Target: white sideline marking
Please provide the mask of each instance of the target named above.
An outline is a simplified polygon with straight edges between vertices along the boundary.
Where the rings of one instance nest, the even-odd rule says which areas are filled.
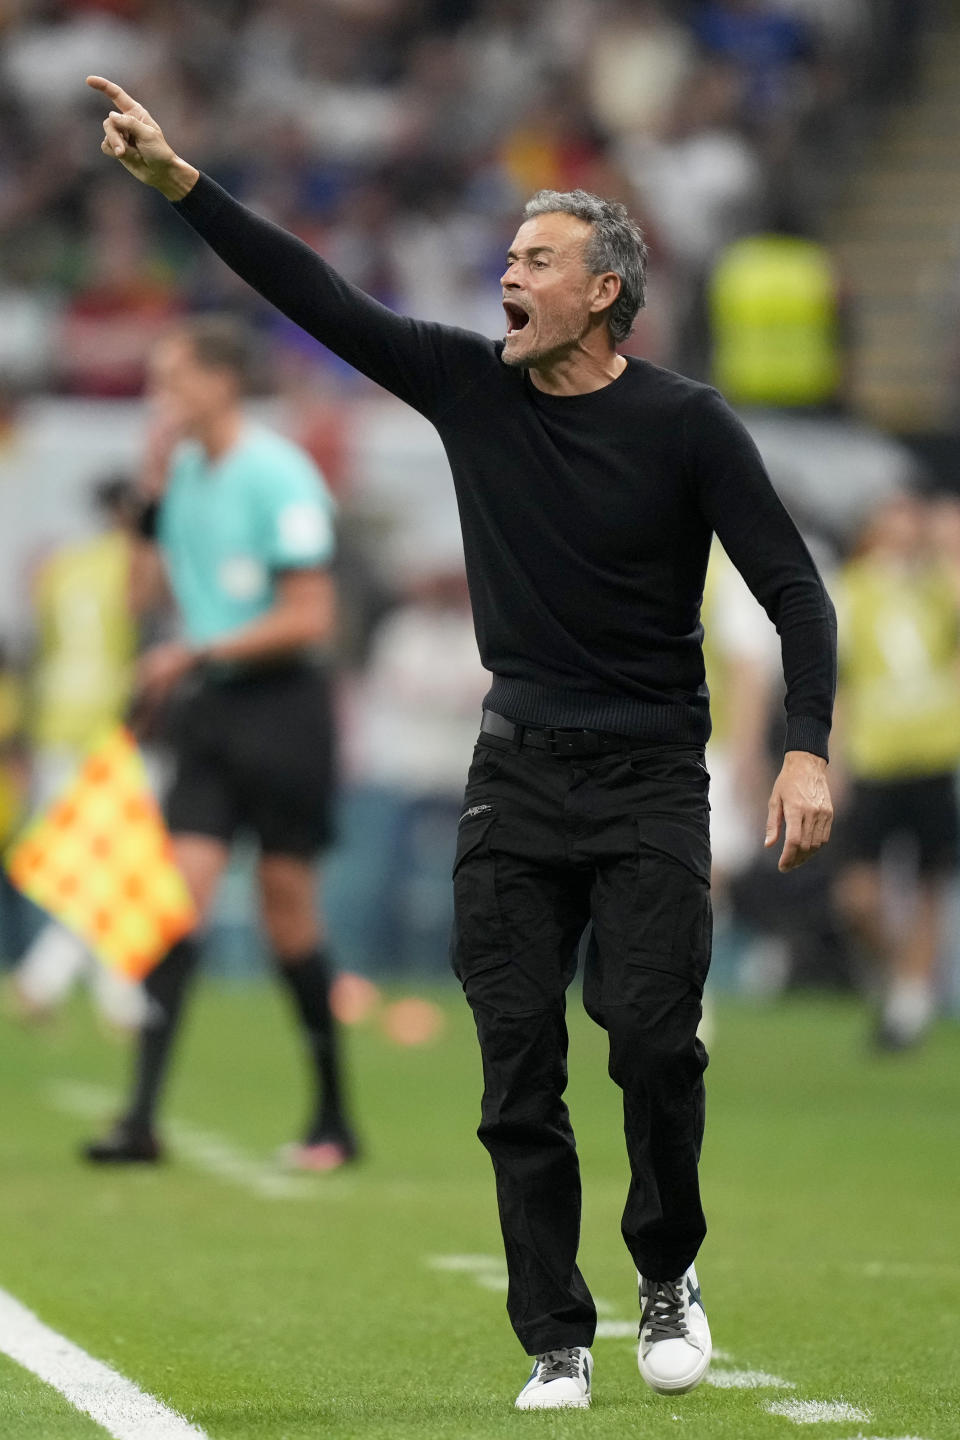
[[[770,1403],[765,1407],[768,1413],[788,1419],[797,1424],[815,1424],[850,1421],[866,1421],[871,1418],[870,1413],[843,1401],[826,1402],[805,1400],[788,1400]]]
[[[424,1263],[433,1270],[467,1275],[481,1288],[501,1293],[507,1289],[508,1275],[505,1260],[501,1257],[485,1254],[463,1253],[445,1255],[432,1255],[424,1257]],[[597,1321],[596,1339],[637,1339],[638,1320],[626,1321],[608,1318]],[[595,1304],[598,1314],[613,1317],[616,1309],[610,1302],[595,1298]]]
[[[17,1363],[60,1392],[77,1409],[89,1416],[116,1440],[207,1440],[207,1434],[117,1372],[50,1328],[11,1295],[0,1288],[0,1349]]]
[[[920,1262],[912,1263],[877,1260],[843,1267],[870,1279],[907,1278],[930,1275],[947,1278],[960,1276],[960,1265],[943,1262],[929,1263]]]
[[[479,1273],[474,1276],[475,1283],[481,1288],[497,1293],[504,1293],[508,1286],[508,1278],[506,1274],[499,1274],[491,1271],[486,1273]]]
[[[330,1194],[330,1181],[318,1187],[310,1177],[284,1174],[267,1163],[257,1160],[223,1137],[182,1121],[170,1120],[165,1127],[174,1143],[177,1152],[199,1169],[266,1199],[275,1200],[315,1200],[321,1194]],[[107,1087],[91,1083],[71,1081],[60,1081],[51,1083],[48,1094],[54,1106],[64,1112],[81,1116],[102,1118],[104,1113],[117,1108],[119,1097]],[[339,1178],[333,1181],[338,1193],[342,1193],[343,1183]]]
[[[432,1269],[448,1272],[466,1274],[481,1288],[502,1294],[507,1288],[508,1278],[505,1262],[502,1258],[483,1254],[453,1254],[428,1256],[424,1262]]]
[[[426,1263],[431,1268],[444,1271],[472,1273],[504,1268],[504,1261],[497,1257],[484,1254],[451,1254],[426,1256]]]
[[[796,1383],[759,1370],[723,1369],[712,1369],[705,1377],[707,1384],[720,1389],[758,1389],[762,1388],[796,1390]]]

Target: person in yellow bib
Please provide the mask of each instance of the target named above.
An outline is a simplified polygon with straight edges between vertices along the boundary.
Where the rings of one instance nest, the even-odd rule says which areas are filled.
[[[27,690],[25,729],[32,755],[31,809],[44,812],[73,776],[90,746],[124,715],[131,695],[140,628],[135,534],[138,506],[133,482],[120,474],[103,477],[92,490],[93,505],[102,526],[99,532],[56,549],[43,561],[34,578],[33,601],[36,647]],[[82,978],[89,982],[96,1007],[110,1026],[124,1031],[135,1027],[143,1017],[143,1000],[137,985],[98,963],[78,936],[52,920],[37,933],[17,964],[13,978],[14,1003],[22,1018],[41,1019],[50,1015]]]
[[[710,278],[708,300],[713,341],[712,380],[734,405],[802,409],[830,406],[838,400],[843,382],[843,360],[838,281],[829,251],[816,241],[794,234],[769,233],[749,236],[733,242],[721,255]]]
[[[839,618],[840,730],[852,785],[841,845],[847,861],[837,884],[841,909],[882,973],[882,1000],[875,1040],[882,1049],[902,1049],[920,1041],[935,1013],[935,977],[948,878],[956,871],[960,850],[956,774],[960,758],[960,603],[952,576],[932,551],[927,506],[914,496],[900,495],[887,502],[868,522],[857,553],[840,574],[836,599]],[[892,913],[891,887],[884,883],[889,860],[906,861],[915,879],[909,923]]]

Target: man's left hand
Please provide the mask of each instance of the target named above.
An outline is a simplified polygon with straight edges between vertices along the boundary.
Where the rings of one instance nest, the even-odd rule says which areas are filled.
[[[139,663],[137,673],[137,689],[140,696],[149,703],[159,703],[196,664],[198,657],[196,652],[182,642],[174,641],[155,646],[144,654]]]
[[[829,840],[833,816],[833,807],[826,777],[826,760],[816,755],[802,751],[788,751],[770,797],[765,842],[765,849],[774,846],[780,837],[781,830],[785,830],[784,846],[778,865],[779,872],[787,872],[805,863]]]

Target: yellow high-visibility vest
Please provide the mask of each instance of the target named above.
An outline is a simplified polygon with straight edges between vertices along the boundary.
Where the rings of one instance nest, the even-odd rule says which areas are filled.
[[[38,745],[82,749],[102,728],[121,717],[130,697],[137,644],[137,627],[129,605],[130,541],[120,532],[109,532],[84,542],[65,547],[45,562],[36,587],[39,650],[32,676],[29,724],[31,742]]]
[[[902,568],[869,556],[850,562],[841,573],[836,592],[840,647],[840,691],[843,717],[842,732],[850,770],[859,778],[880,780],[950,772],[960,763],[960,632],[957,597],[948,575],[938,567]]]
[[[713,336],[713,382],[733,404],[764,406],[814,406],[834,399],[842,377],[837,313],[836,278],[829,254],[819,243],[787,235],[755,235],[733,243],[722,253],[709,282],[709,307]]]

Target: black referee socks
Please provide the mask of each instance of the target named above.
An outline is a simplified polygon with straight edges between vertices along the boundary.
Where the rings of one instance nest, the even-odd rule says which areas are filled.
[[[289,989],[306,1035],[315,1081],[315,1110],[305,1140],[309,1144],[330,1140],[350,1140],[350,1130],[345,1117],[337,1028],[330,1004],[331,973],[327,957],[318,948],[300,957],[274,957],[277,969]]]
[[[173,1041],[178,1025],[185,995],[199,958],[199,949],[193,937],[187,937],[176,944],[155,969],[148,974],[143,983],[148,1005],[147,1015],[139,1033],[135,1066],[133,1103],[126,1117],[127,1124],[134,1130],[152,1130],[159,1095],[166,1074]]]

